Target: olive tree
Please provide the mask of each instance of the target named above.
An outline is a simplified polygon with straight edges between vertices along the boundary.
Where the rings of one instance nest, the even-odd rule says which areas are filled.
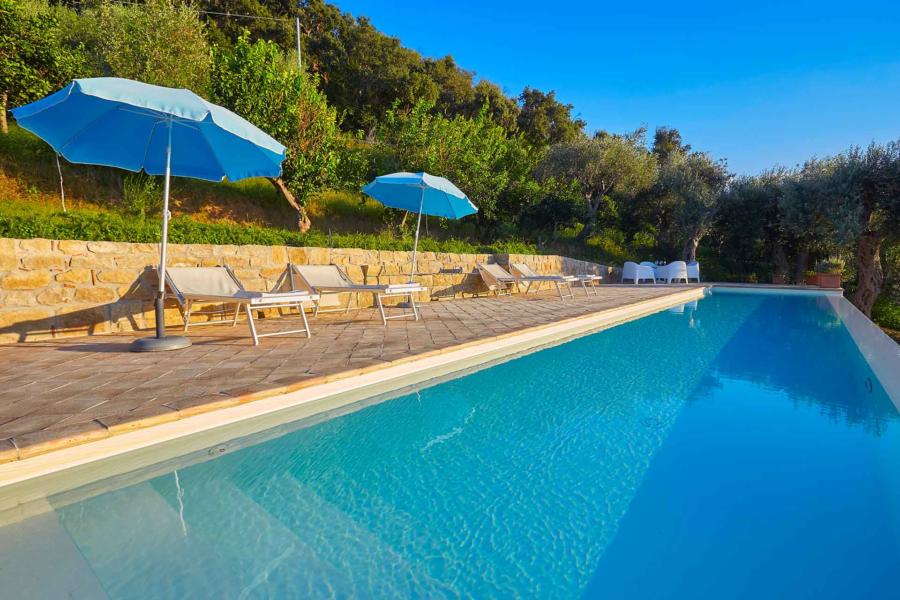
[[[316,81],[285,58],[275,43],[259,40],[252,44],[245,34],[232,48],[217,48],[214,54],[214,66],[211,85],[213,99],[244,117],[280,141],[288,149],[282,176],[269,179],[278,192],[297,212],[299,230],[306,231],[312,226],[305,208],[305,201],[310,192],[335,184],[344,143],[339,130],[336,110],[327,104],[324,94],[317,88]]]
[[[105,74],[137,80],[157,85],[189,89],[202,95],[207,92],[210,64],[210,50],[204,32],[204,25],[195,9],[188,4],[174,0],[150,0],[141,4],[124,4],[102,1],[93,8],[85,10],[77,26],[79,35],[96,58],[99,67]]]
[[[612,196],[625,197],[635,194],[652,186],[657,176],[657,165],[655,157],[644,147],[639,131],[631,135],[613,135],[601,133],[591,138],[581,138],[573,142],[558,144],[551,147],[536,169],[536,176],[542,180],[554,178],[560,181],[574,181],[578,183],[588,206],[585,226],[579,234],[580,239],[585,239],[593,233],[597,224],[598,213],[604,202],[609,202]]]
[[[730,177],[723,162],[712,160],[707,154],[699,152],[674,152],[661,164],[659,180],[662,187],[674,200],[674,218],[675,238],[681,240],[682,246],[681,256],[684,261],[694,261],[700,241],[709,231],[718,206],[718,201]]]
[[[841,212],[844,204],[843,195],[838,191],[846,177],[839,176],[847,170],[841,170],[841,161],[837,158],[807,160],[801,169],[786,176],[782,182],[779,200],[779,217],[782,230],[794,249],[794,267],[793,278],[795,282],[802,282],[812,255],[828,254],[839,250],[841,243],[848,235],[846,229],[838,230],[836,215]]]
[[[864,314],[871,315],[872,308],[881,293],[884,280],[884,273],[881,262],[882,248],[886,242],[892,243],[900,239],[900,141],[883,145],[872,144],[866,150],[854,149],[843,155],[836,179],[842,184],[835,190],[844,201],[842,210],[835,213],[843,218],[838,222],[842,231],[852,230],[855,235],[855,248],[857,272],[857,282],[852,301]]]

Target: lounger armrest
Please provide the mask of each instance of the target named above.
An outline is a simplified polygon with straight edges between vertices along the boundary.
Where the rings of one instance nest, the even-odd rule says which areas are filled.
[[[401,284],[399,285],[389,285],[384,288],[386,293],[412,293],[423,292],[429,289],[425,287],[417,284],[412,285],[408,284]]]
[[[308,301],[312,302],[319,299],[319,294],[310,294],[306,292],[246,292],[246,298],[251,305],[259,305],[285,303]]]

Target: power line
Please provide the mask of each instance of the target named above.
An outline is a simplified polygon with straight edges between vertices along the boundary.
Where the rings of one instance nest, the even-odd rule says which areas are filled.
[[[217,16],[221,16],[229,18],[239,18],[255,20],[261,20],[281,22],[294,22],[295,28],[297,55],[298,67],[302,68],[301,53],[301,34],[299,17],[291,18],[263,16],[259,15],[248,15],[228,13],[198,9],[194,9],[188,6],[183,7],[200,14]],[[126,0],[106,0],[111,4],[146,7],[146,3],[137,2],[133,2]],[[84,6],[85,2],[79,0],[74,3]]]
[[[185,5],[184,8],[202,14],[228,17],[233,18],[241,18],[259,20],[264,20],[284,22],[291,22],[295,20],[294,18],[275,17],[256,15],[249,15],[212,11],[200,9],[194,9]],[[111,4],[146,7],[146,3],[137,2],[133,2],[125,0],[106,0]],[[74,3],[84,6],[95,6],[93,3],[89,4],[83,1],[78,1]]]

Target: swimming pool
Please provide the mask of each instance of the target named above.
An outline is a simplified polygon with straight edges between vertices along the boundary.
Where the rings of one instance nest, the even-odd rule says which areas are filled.
[[[0,573],[5,589],[77,589],[77,596],[262,598],[267,597],[793,597],[841,598],[896,596],[896,573],[900,572],[900,415],[826,297],[716,293],[698,303],[653,315],[297,429],[278,437],[74,503],[57,502],[52,512],[0,529]],[[11,574],[8,566],[16,561],[29,567]]]

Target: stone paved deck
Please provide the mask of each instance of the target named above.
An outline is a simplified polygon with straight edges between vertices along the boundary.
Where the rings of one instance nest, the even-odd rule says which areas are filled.
[[[551,293],[433,302],[422,305],[420,322],[396,320],[383,327],[372,309],[346,315],[333,313],[311,319],[313,338],[296,335],[264,338],[260,346],[252,347],[244,322],[235,327],[207,326],[191,330],[192,347],[178,352],[138,354],[127,351],[134,335],[97,336],[36,343],[0,345],[0,462],[15,460],[122,432],[246,402],[306,383],[314,384],[342,373],[352,377],[354,370],[376,367],[442,349],[684,291],[684,287],[603,286],[597,296],[584,297],[579,289],[575,301],[560,301]],[[260,331],[297,329],[299,317],[263,319]]]

